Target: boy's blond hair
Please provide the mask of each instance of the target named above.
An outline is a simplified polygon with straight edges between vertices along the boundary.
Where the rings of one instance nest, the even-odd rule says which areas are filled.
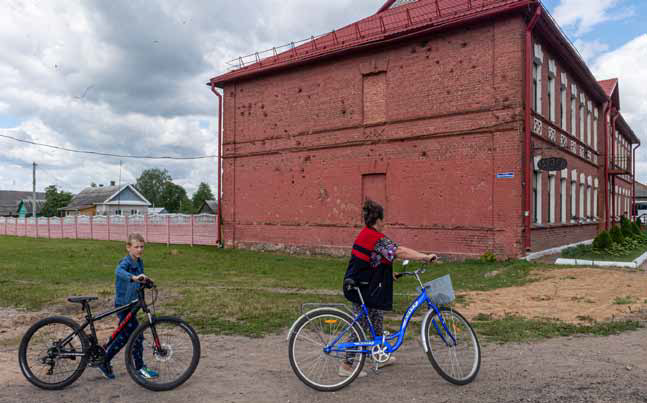
[[[128,246],[132,246],[133,242],[136,241],[143,243],[145,243],[145,239],[144,238],[141,234],[137,233],[131,233],[130,235],[129,233],[127,240],[127,244]]]

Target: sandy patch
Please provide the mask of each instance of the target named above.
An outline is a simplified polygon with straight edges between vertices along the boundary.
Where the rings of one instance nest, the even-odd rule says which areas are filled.
[[[470,318],[480,313],[486,313],[499,317],[509,314],[517,314],[529,318],[556,318],[570,323],[582,322],[589,318],[599,321],[631,317],[642,311],[647,311],[647,274],[643,271],[632,271],[615,269],[581,268],[540,271],[533,272],[540,280],[523,286],[506,288],[485,292],[475,292],[459,293],[466,296],[468,303],[459,309]],[[618,304],[617,298],[634,301],[628,304]]]

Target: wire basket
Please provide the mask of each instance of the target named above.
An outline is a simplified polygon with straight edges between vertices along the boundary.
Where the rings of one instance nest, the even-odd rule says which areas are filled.
[[[440,277],[423,284],[428,296],[435,305],[446,305],[450,303],[455,300],[455,296],[450,276],[448,273],[447,275]]]

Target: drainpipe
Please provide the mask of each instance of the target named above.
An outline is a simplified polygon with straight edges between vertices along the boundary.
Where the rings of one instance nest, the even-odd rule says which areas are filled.
[[[635,158],[636,150],[640,147],[641,143],[639,141],[634,149],[633,147],[632,156],[632,166],[633,164],[632,173],[632,208],[631,212],[633,217],[632,221],[635,221],[637,216],[635,208],[636,203],[635,198],[635,181],[636,183],[635,176]]]
[[[531,123],[532,87],[532,79],[533,47],[532,32],[541,14],[542,7],[538,5],[526,29],[525,39],[526,61],[526,74],[525,113],[524,119],[525,129],[525,155],[526,159],[525,164],[525,188],[526,192],[525,196],[524,221],[525,236],[524,237],[524,248],[526,251],[530,250],[531,244],[531,223],[530,218],[532,187],[532,161],[533,157],[531,154]]]
[[[610,114],[611,110],[611,104],[610,100],[605,103],[604,114],[604,154],[605,158],[604,165],[604,185],[605,225],[605,230],[608,230],[609,226],[609,210],[608,187],[608,161],[609,163],[608,152],[609,126],[611,122]]]
[[[222,180],[222,170],[221,166],[222,154],[222,114],[223,100],[222,96],[215,88],[215,83],[211,82],[210,86],[212,91],[218,98],[218,121],[217,140],[218,146],[217,169],[218,184],[217,189],[217,243],[222,247],[224,243],[221,238],[221,220],[222,216],[221,212]]]
[[[615,108],[612,110],[613,114],[611,124],[612,129],[611,132],[611,165],[613,169],[615,162],[615,143],[616,125],[616,121],[619,116],[619,113]],[[616,219],[616,201],[615,178],[615,174],[612,178],[611,188],[612,200],[611,207],[612,205],[612,225],[615,225]]]

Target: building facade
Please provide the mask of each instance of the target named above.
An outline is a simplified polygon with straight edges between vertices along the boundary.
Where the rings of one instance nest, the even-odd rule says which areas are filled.
[[[98,215],[133,215],[146,214],[151,203],[132,185],[88,187],[75,195],[68,205],[60,210],[64,212],[66,216],[81,215],[91,216]]]
[[[630,209],[631,145],[639,142],[619,113],[618,86],[598,83],[538,1],[522,0],[437,2],[433,0],[387,1],[374,16],[212,79],[210,85],[224,91],[222,216],[224,240],[227,246],[273,248],[346,253],[361,225],[361,203],[367,197],[384,204],[386,233],[403,245],[448,256],[478,256],[487,251],[503,256],[521,256],[529,252],[593,238],[599,230]],[[564,170],[543,172],[538,161],[546,157],[565,158],[567,166]]]

